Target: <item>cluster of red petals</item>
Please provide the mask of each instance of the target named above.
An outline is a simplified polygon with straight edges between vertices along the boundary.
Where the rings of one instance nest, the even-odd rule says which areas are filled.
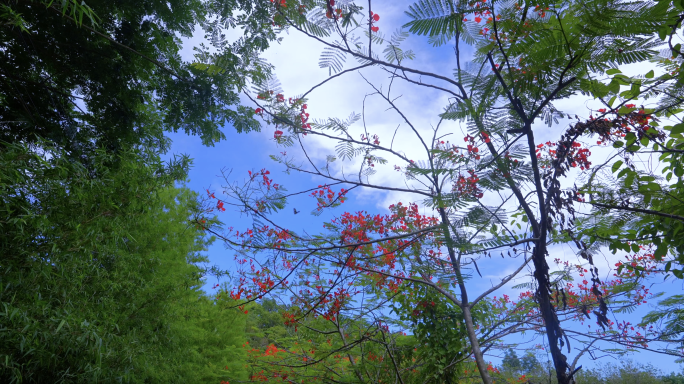
[[[375,145],[379,145],[380,144],[379,137],[377,134],[373,134],[372,136],[364,134],[361,134],[361,141],[365,141],[369,143],[371,142],[371,138],[373,139],[372,143]]]
[[[264,356],[276,356],[279,352],[283,352],[286,350],[281,350],[272,344],[270,344],[266,349],[263,355]]]
[[[334,9],[336,3],[335,0],[329,0],[327,4],[327,6],[326,17],[330,19],[334,19],[336,20],[341,17],[343,16],[343,10],[340,8]]]
[[[420,301],[417,303],[417,307],[413,310],[411,315],[414,317],[420,317],[423,312],[427,309],[430,308],[434,308],[437,304],[433,301],[427,302],[429,301]],[[419,309],[422,308],[424,309]]]
[[[379,27],[375,26],[374,25],[375,22],[379,21],[380,17],[379,15],[372,12],[370,12],[370,25],[371,29],[373,32],[377,32],[379,31]]]
[[[274,92],[273,90],[269,90],[261,93],[257,95],[257,99],[265,100],[269,98],[270,96],[274,94]]]
[[[318,188],[309,195],[317,199],[317,210],[320,211],[328,207],[335,206],[346,201],[346,193],[349,191],[343,188],[339,192],[335,193],[329,186],[325,185],[319,185]]]
[[[290,107],[299,105],[299,128],[304,129],[310,129],[313,127],[308,122],[310,114],[306,110],[309,106],[306,104],[300,104],[300,100],[295,98],[289,98],[286,102],[285,96],[280,93],[274,95],[275,91],[269,90],[270,91],[265,91],[257,95],[257,99],[269,101],[277,108],[280,103],[281,107],[285,107],[289,103]],[[278,124],[276,124],[276,130],[274,133],[274,139],[279,140],[283,137],[284,131],[278,128]],[[265,110],[260,107],[255,109],[254,113],[263,117]],[[306,135],[305,131],[302,135]]]
[[[483,198],[483,192],[478,188],[477,184],[480,180],[473,170],[468,170],[469,176],[460,175],[457,179],[453,186],[452,190],[460,195],[468,195],[473,196],[479,198]]]
[[[651,125],[651,120],[654,120],[653,116],[642,109],[636,110],[636,104],[627,104],[623,107],[633,110],[627,114],[619,115],[616,110],[607,110],[604,108],[597,110],[604,116],[610,114],[614,115],[612,120],[604,117],[603,120],[611,122],[613,127],[608,131],[600,133],[600,138],[597,142],[597,145],[608,144],[620,138],[625,137],[628,133],[633,131],[640,140],[645,134],[652,137],[663,134]],[[592,115],[589,119],[595,120]]]
[[[480,133],[481,138],[484,143],[490,143],[491,141],[490,136],[487,132],[483,131]]]
[[[586,170],[590,169],[592,163],[588,160],[592,153],[586,148],[582,148],[582,144],[578,142],[573,142],[570,148],[562,148],[566,154],[566,158],[572,168],[578,167],[582,170]],[[548,141],[548,142],[539,144],[535,150],[537,158],[541,159],[545,156],[549,160],[558,158],[559,150],[557,147],[557,143]],[[549,168],[551,165],[542,165],[541,168]]]
[[[270,172],[266,169],[262,169],[257,172],[248,171],[250,181],[255,181],[260,175],[261,179],[259,181],[260,185],[265,186],[269,190],[272,188],[276,190],[280,188],[279,184],[273,182],[273,179],[269,178]]]
[[[476,143],[476,137],[468,135],[464,137],[464,142],[468,143],[466,148],[468,155],[476,160],[480,160],[481,157],[479,153],[479,148],[477,144]],[[490,140],[490,138],[487,134],[486,139],[485,138],[485,136],[481,136],[482,140],[486,140]],[[489,141],[484,141],[487,142]]]
[[[534,13],[535,12],[542,18],[544,18],[546,15],[546,11],[550,10],[549,9],[549,7],[543,7],[539,5],[536,5],[534,9]]]
[[[214,193],[210,192],[208,189],[206,190],[209,198],[213,199],[217,199],[216,208],[218,211],[223,212],[227,209],[224,208],[224,202],[221,200],[216,198]],[[204,220],[203,223],[205,222]]]

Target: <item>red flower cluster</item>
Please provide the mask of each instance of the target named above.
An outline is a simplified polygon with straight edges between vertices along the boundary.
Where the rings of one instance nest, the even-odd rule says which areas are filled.
[[[578,167],[582,170],[588,170],[592,164],[589,160],[589,156],[591,156],[591,152],[586,148],[582,148],[582,144],[578,142],[573,142],[570,148],[560,148],[563,149],[562,153],[566,152],[566,158],[569,163],[572,168]],[[538,144],[536,150],[537,158],[541,160],[545,151],[550,159],[556,159],[558,156],[559,149],[552,149],[557,147],[557,143],[548,141],[549,142]],[[541,165],[541,168],[549,168],[550,164]]]
[[[321,211],[325,208],[337,206],[342,203],[346,202],[346,196],[347,190],[343,188],[336,194],[329,186],[325,185],[319,185],[317,190],[314,190],[310,195],[317,199],[317,212]]]
[[[369,143],[370,143],[370,139],[372,138],[373,139],[373,143],[374,145],[378,145],[380,144],[379,137],[377,134],[373,134],[372,137],[370,136],[366,136],[365,134],[361,134],[361,141],[365,141]]]
[[[286,350],[280,350],[275,346],[272,344],[270,344],[266,349],[266,350],[263,355],[264,356],[276,356],[279,352],[283,352]]]
[[[311,129],[311,124],[307,123],[310,115],[306,112],[307,106],[308,108],[307,104],[303,104],[301,107],[300,111],[300,115],[301,123],[302,124],[301,128],[306,129]]]
[[[476,146],[475,141],[475,137],[473,137],[469,135],[468,135],[464,137],[464,141],[468,143],[466,148],[469,155],[476,160],[480,160],[481,156],[479,154],[479,148]]]
[[[297,117],[301,125],[296,128],[309,129],[313,128],[308,122],[310,114],[305,111],[309,107],[297,98],[289,98],[286,103],[284,95],[280,93],[274,95],[274,91],[270,90],[258,94],[256,99],[268,101],[276,111],[276,112],[268,114],[272,116],[279,111],[281,113],[287,113],[291,112],[293,107],[299,107],[299,114]],[[276,130],[274,133],[274,139],[278,141],[282,138],[285,132],[279,128],[278,120],[274,119],[267,119],[267,122],[275,123]],[[264,117],[265,109],[259,107],[255,109],[254,113]],[[306,135],[305,131],[302,135]]]
[[[326,17],[330,19],[334,19],[336,20],[341,17],[343,16],[343,9],[339,8],[332,10],[335,5],[335,0],[329,0],[326,13]]]
[[[218,199],[217,200],[216,209],[219,211],[223,212],[227,209],[224,208],[224,203],[222,200]],[[215,194],[211,192],[208,189],[206,190],[209,197],[209,198],[216,199]]]
[[[328,304],[321,316],[322,318],[335,322],[339,314],[346,299],[350,297],[350,294],[346,290],[342,288],[338,288],[332,295],[328,294],[320,303],[324,305]]]
[[[273,179],[269,178],[268,176],[271,172],[265,169],[261,169],[261,170],[252,174],[252,171],[248,171],[250,181],[255,180],[259,175],[262,178],[260,184],[264,186],[269,190],[272,188],[276,190],[280,189],[280,185],[276,183],[273,183]]]
[[[483,130],[480,134],[481,138],[484,143],[490,143],[491,141],[490,137],[488,133],[484,131]]]
[[[539,5],[536,5],[534,9],[534,13],[535,12],[542,18],[544,18],[546,15],[546,11],[550,10],[549,9],[549,7],[543,7]]]
[[[486,0],[479,0],[481,1],[473,2],[469,3],[469,6],[475,9],[473,13],[475,15],[474,20],[478,24],[482,22],[484,17],[486,17],[485,25],[489,25],[493,23],[492,13],[489,8],[486,4]],[[479,32],[480,35],[486,35],[490,31],[490,27],[483,27]],[[466,22],[469,20],[465,17],[462,21]],[[501,17],[497,16],[497,21]]]
[[[289,326],[296,324],[296,316],[293,314],[288,312],[284,312],[283,311],[282,316],[284,320],[284,325]]]
[[[426,301],[421,301],[417,303],[418,307],[413,310],[411,315],[414,317],[419,317],[424,311],[426,309],[429,307],[435,307],[436,303],[433,301],[428,302]],[[422,310],[419,308],[423,308]]]
[[[271,4],[272,3],[277,4],[282,7],[287,7],[287,3],[286,0],[280,0],[276,3],[275,0],[270,0]]]
[[[468,195],[473,196],[479,198],[483,198],[483,192],[478,188],[477,184],[480,180],[473,170],[469,170],[468,172],[470,176],[466,177],[462,175],[459,176],[457,180],[454,184],[452,190],[460,195]]]
[[[269,90],[261,93],[257,95],[257,99],[265,100],[269,98],[270,96],[274,94],[274,92],[273,90]]]
[[[376,22],[379,21],[380,17],[379,15],[372,12],[370,12],[370,26],[372,31],[374,32],[378,32],[379,28],[380,27],[374,26],[375,21]]]
[[[602,120],[610,123],[611,127],[599,132],[600,139],[596,143],[600,145],[610,143],[620,138],[624,137],[631,132],[635,133],[640,141],[642,137],[647,136],[651,139],[656,138],[662,138],[663,133],[659,131],[650,123],[655,120],[652,114],[642,109],[637,110],[635,104],[627,104],[623,107],[628,108],[629,112],[624,114],[619,114],[617,110],[607,110],[604,108],[597,110],[604,116],[611,114],[615,115],[612,119],[604,118]],[[601,119],[595,120],[592,115],[589,120],[596,121],[601,121]]]

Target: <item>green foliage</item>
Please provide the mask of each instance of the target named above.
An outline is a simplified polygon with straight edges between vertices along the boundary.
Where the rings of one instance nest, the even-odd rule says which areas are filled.
[[[641,325],[645,326],[656,326],[656,329],[662,329],[664,334],[660,336],[667,340],[678,342],[680,349],[684,343],[680,337],[684,332],[684,295],[674,295],[658,302],[656,309],[648,313],[642,320]]]
[[[244,328],[234,312],[222,311],[199,290],[205,271],[195,264],[206,261],[201,253],[210,242],[199,229],[189,224],[189,217],[198,213],[197,195],[187,190],[173,188],[173,182],[184,175],[182,170],[166,167],[152,156],[126,151],[121,155],[117,169],[108,168],[113,156],[100,150],[91,160],[93,172],[68,158],[59,150],[42,142],[42,150],[37,152],[16,144],[3,144],[0,148],[0,250],[3,256],[0,266],[0,380],[4,383],[211,382],[230,374],[239,378],[242,334],[233,330]]]
[[[220,130],[228,123],[241,131],[257,130],[259,126],[250,110],[238,107],[240,91],[251,78],[261,79],[268,71],[257,56],[275,36],[268,28],[254,28],[255,24],[265,26],[263,4],[246,1],[180,1],[132,0],[116,1],[90,0],[86,4],[76,0],[52,1],[27,1],[1,0],[0,5],[0,22],[10,26],[0,29],[0,77],[0,141],[34,143],[41,137],[66,150],[73,157],[83,161],[100,147],[114,152],[135,144],[163,150],[169,145],[162,132],[183,130],[187,133],[200,136],[204,144],[209,145],[226,137]],[[223,71],[208,73],[180,58],[181,38],[191,37],[199,25],[211,39],[213,47],[196,47],[198,60],[220,62]],[[239,25],[246,28],[244,37],[232,44],[226,44],[224,31]]]
[[[681,373],[676,374],[673,372],[667,375],[663,376],[662,375],[662,380],[664,383],[671,384],[680,384],[684,383],[684,375]]]
[[[260,304],[253,303],[245,306],[249,313],[246,330],[249,340],[249,378],[254,381],[264,381],[271,377],[300,382],[323,383],[337,381],[351,383],[361,383],[397,377],[388,353],[392,353],[396,363],[403,364],[401,352],[410,349],[406,344],[402,347],[394,345],[395,337],[382,337],[382,329],[363,320],[344,318],[340,318],[335,327],[320,317],[302,312],[296,306],[276,304],[274,300],[263,300]],[[291,316],[303,317],[297,326],[284,324]],[[362,336],[363,342],[357,340]]]
[[[509,348],[504,354],[501,365],[499,377],[510,383],[516,383],[525,382],[550,384],[557,383],[554,370],[549,361],[541,362],[536,354],[532,351],[526,351],[522,357],[518,357],[516,350]]]
[[[458,2],[449,1],[445,2],[430,0],[422,0],[409,7],[407,14],[412,20],[404,26],[409,28],[409,31],[418,35],[424,35],[432,37],[443,36],[439,41],[444,42],[449,41],[457,32],[463,26],[461,14],[458,10],[459,6]]]
[[[511,372],[516,373],[520,372],[522,368],[522,364],[515,351],[509,348],[505,353],[502,362],[502,367],[506,370]]]
[[[651,365],[633,362],[628,360],[620,364],[603,363],[600,368],[587,369],[583,369],[579,371],[576,377],[577,384],[660,384],[664,382],[661,378],[661,373]]]
[[[552,361],[543,366],[533,355],[525,355],[525,365],[511,352],[506,356],[505,370],[510,375],[532,370],[540,378],[545,371],[564,384],[572,382],[572,370],[564,353],[571,354],[570,338],[596,340],[593,331],[577,332],[561,323],[596,315],[603,341],[647,348],[642,335],[619,335],[607,313],[629,312],[644,302],[637,284],[646,268],[633,262],[633,275],[619,273],[604,282],[592,258],[602,246],[639,254],[638,261],[652,257],[658,263],[680,240],[681,198],[672,178],[682,176],[680,164],[673,164],[665,181],[627,161],[640,150],[662,151],[661,165],[681,156],[681,147],[662,147],[667,134],[644,124],[655,111],[626,103],[665,94],[681,95],[681,85],[668,74],[656,77],[655,70],[632,78],[614,67],[653,60],[661,43],[655,35],[666,24],[679,29],[678,13],[669,2],[630,2],[607,0],[545,2],[483,1],[479,2],[419,0],[408,8],[408,30],[427,37],[436,46],[455,40],[457,66],[452,77],[402,65],[402,60],[413,58],[400,48],[406,34],[400,31],[387,41],[374,23],[380,19],[347,2],[305,2],[273,3],[273,24],[290,26],[325,45],[319,64],[335,77],[344,74],[348,56],[354,56],[362,67],[376,65],[392,74],[390,82],[401,81],[442,91],[449,98],[430,139],[401,111],[391,87],[376,86],[380,79],[366,82],[414,132],[397,140],[425,148],[424,159],[411,160],[403,151],[394,149],[395,137],[384,148],[376,136],[372,142],[364,118],[361,139],[354,133],[355,114],[347,121],[332,118],[308,124],[303,99],[285,102],[285,96],[266,82],[256,83],[258,113],[277,126],[275,141],[288,147],[297,143],[306,151],[302,136],[312,134],[338,144],[321,167],[309,156],[303,166],[283,155],[273,157],[288,169],[361,188],[405,192],[433,210],[435,216],[412,229],[402,217],[398,228],[386,217],[359,212],[323,224],[328,232],[313,236],[286,231],[287,243],[265,237],[267,216],[284,208],[286,198],[250,182],[242,189],[235,187],[230,191],[237,204],[254,217],[254,233],[240,245],[239,235],[226,243],[261,270],[244,270],[240,285],[259,298],[280,289],[300,305],[291,319],[309,339],[306,347],[283,345],[288,358],[265,365],[303,371],[320,381],[364,380],[364,374],[386,368],[366,353],[382,344],[399,377],[411,369],[427,381],[448,382],[466,373],[468,355],[475,357],[482,380],[490,384],[496,372],[485,360],[485,353],[510,333],[529,331],[544,333]],[[555,142],[538,142],[538,121],[557,128],[568,115],[553,104],[578,95],[589,95],[615,109],[569,126]],[[491,258],[490,249],[524,264],[477,297],[464,281],[482,274],[477,264]],[[583,284],[571,284],[570,265],[550,273],[551,245],[572,245],[589,266],[576,265]],[[409,324],[414,335],[380,344],[381,321],[393,322],[383,311],[387,302],[393,302],[398,324]],[[488,301],[488,296],[522,274],[526,264],[534,270],[523,284],[529,289],[514,306],[506,295],[502,300]],[[581,136],[600,136],[599,146],[609,139],[622,160],[595,166],[588,160],[593,143],[580,141]],[[375,156],[375,151],[395,159],[406,181],[405,188],[370,179],[388,160]],[[359,160],[358,177],[333,175],[328,165],[335,160]],[[351,299],[330,309],[330,293],[341,286],[364,299],[364,305],[351,305]],[[466,129],[465,146],[440,140],[455,132],[445,120],[459,120]],[[655,116],[673,114],[683,99],[670,96]],[[581,203],[611,205],[585,217]],[[572,175],[583,187],[562,186],[561,178]],[[656,225],[649,207],[672,220]],[[466,52],[463,43],[476,52],[467,65],[460,61]],[[500,200],[500,205],[485,206],[485,194]],[[597,180],[602,168],[617,175]],[[354,344],[344,340],[347,330],[356,336]],[[652,241],[655,251],[646,257],[645,247]],[[342,355],[347,352],[348,364],[330,356]],[[675,140],[683,127],[670,127]],[[219,68],[206,65],[203,69],[218,74]],[[341,340],[323,340],[338,332]],[[591,343],[585,352],[604,347]],[[404,286],[421,283],[425,289]],[[342,40],[326,39],[336,33]],[[283,276],[297,281],[285,284]]]
[[[467,335],[461,310],[443,296],[420,285],[415,285],[405,288],[403,293],[395,297],[396,304],[393,309],[402,321],[410,324],[409,328],[413,331],[413,341],[418,347],[411,357],[417,359],[420,372],[419,376],[432,382],[448,382],[456,379],[463,374],[464,366],[463,362],[468,359],[467,345]]]

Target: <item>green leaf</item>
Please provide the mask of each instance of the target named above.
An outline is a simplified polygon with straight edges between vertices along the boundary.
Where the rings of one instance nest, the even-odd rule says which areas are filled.
[[[674,125],[670,131],[670,133],[671,135],[684,133],[684,124],[682,123]]]
[[[614,75],[620,73],[622,73],[621,70],[620,70],[616,68],[612,68],[606,71],[607,76],[608,75]]]
[[[614,79],[608,84],[608,88],[611,93],[615,94],[619,93],[620,89],[620,80],[616,78],[612,78]]]
[[[681,167],[681,165],[677,165],[673,170],[675,176],[680,177],[684,175],[684,168]]]
[[[635,110],[635,108],[628,108],[624,106],[618,109],[618,114],[623,115],[627,114]],[[624,92],[628,92],[630,91],[626,91]]]
[[[612,167],[612,173],[614,173],[622,166],[623,162],[622,160],[619,160],[615,162]]]
[[[612,107],[614,103],[617,98],[617,96],[613,96],[608,102],[608,104],[611,108]]]
[[[624,146],[624,142],[619,140],[618,140],[614,142],[613,145],[614,148],[622,148],[620,147]]]
[[[645,75],[645,79],[646,78],[650,79],[654,77],[654,72],[655,71],[651,70]]]
[[[66,322],[65,318],[64,320],[63,318],[59,325],[55,331],[55,334],[59,332]]]
[[[655,252],[654,253],[654,258],[655,256],[656,260],[661,261],[664,255],[665,256],[667,254],[668,250],[668,248],[666,244],[665,243],[661,243],[657,248]]]
[[[625,187],[630,188],[633,183],[636,173],[632,172],[628,174],[624,181],[624,183]]]
[[[670,29],[667,25],[663,25],[658,31],[659,38],[664,41],[667,37],[670,31]]]

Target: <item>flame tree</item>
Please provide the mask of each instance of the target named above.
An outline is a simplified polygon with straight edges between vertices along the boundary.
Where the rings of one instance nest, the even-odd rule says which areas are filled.
[[[539,346],[548,350],[559,383],[571,383],[584,353],[605,348],[606,342],[671,354],[680,352],[648,344],[668,340],[620,317],[652,295],[642,282],[650,274],[660,272],[669,250],[660,246],[664,231],[626,241],[620,223],[595,220],[588,206],[606,209],[613,207],[596,200],[593,186],[616,177],[644,194],[664,196],[673,186],[668,180],[644,175],[658,160],[634,162],[620,172],[624,159],[664,147],[677,131],[660,125],[680,112],[679,83],[672,59],[659,58],[657,50],[668,35],[659,30],[675,20],[679,4],[593,0],[588,2],[419,1],[406,9],[410,22],[387,38],[382,33],[380,11],[369,3],[292,1],[284,0],[272,3],[273,25],[302,34],[325,46],[319,64],[330,71],[330,77],[299,96],[289,97],[270,81],[256,85],[254,94],[245,94],[256,104],[255,113],[274,126],[274,141],[285,147],[295,147],[299,157],[284,151],[272,157],[286,172],[298,172],[324,180],[308,189],[289,193],[269,170],[250,171],[243,184],[227,176],[223,197],[208,191],[212,203],[206,212],[234,207],[255,219],[251,229],[207,228],[235,250],[240,274],[231,295],[236,300],[252,301],[271,296],[292,300],[282,318],[296,332],[312,332],[320,336],[306,341],[318,347],[268,350],[268,358],[283,354],[252,379],[300,381],[296,374],[326,382],[339,380],[421,382],[432,377],[441,382],[467,378],[475,371],[483,383],[491,383],[498,373],[485,358],[508,335],[525,331],[544,336]],[[278,224],[273,214],[284,209],[290,197],[308,193],[315,203],[314,216],[339,207],[356,191],[364,189],[396,193],[410,200],[390,205],[387,213],[344,212],[325,222],[323,232],[313,235]],[[385,84],[365,77],[369,92],[361,102],[364,112],[346,118],[311,119],[306,97],[332,79],[377,68],[389,75]],[[397,102],[396,85],[422,87],[442,94],[447,101],[434,126],[427,128],[413,122],[411,110]],[[401,45],[411,33],[428,37],[434,46],[454,44],[453,75],[442,75],[410,65],[416,54]],[[397,116],[401,123],[391,138],[369,131],[365,100],[379,97],[387,114]],[[559,108],[563,101],[579,95],[593,96],[595,107],[582,119]],[[619,262],[615,271],[600,271],[593,259],[607,244],[613,252],[626,252],[627,262]],[[501,268],[501,257],[514,268],[484,289],[473,283],[478,276]],[[651,62],[658,70],[635,76],[624,75],[618,66]],[[514,299],[496,292],[520,279],[527,290]],[[574,263],[554,257],[552,246],[568,246],[578,255]],[[336,150],[323,159],[310,152],[319,142],[329,142]],[[639,212],[641,200],[620,202],[624,211]],[[403,182],[394,183],[379,172],[399,171]],[[539,141],[540,131],[556,133],[555,140]]]

